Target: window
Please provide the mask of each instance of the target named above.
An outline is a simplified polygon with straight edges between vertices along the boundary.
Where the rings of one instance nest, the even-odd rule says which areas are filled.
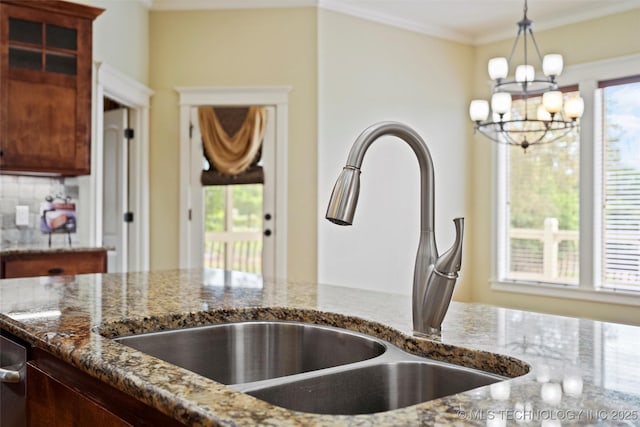
[[[602,131],[602,195],[603,207],[601,228],[603,245],[602,252],[603,287],[612,288],[620,287],[640,290],[640,75],[633,78],[599,82],[599,91]]]
[[[535,146],[525,151],[521,149],[510,149],[504,154],[507,171],[506,187],[508,227],[506,246],[508,262],[505,274],[506,279],[577,284],[579,271],[578,264],[579,188],[579,141],[577,132],[573,131],[555,143]],[[526,104],[534,111],[541,102],[541,96],[527,99],[514,100],[513,108],[523,110]],[[573,91],[565,91],[565,98],[578,95]]]
[[[496,145],[496,232],[494,289],[604,301],[603,294],[612,301],[635,304],[640,302],[640,76],[628,70],[640,70],[640,54],[628,57],[571,67],[563,74],[562,83],[576,85],[564,90],[566,98],[576,89],[585,100],[585,111],[579,131],[573,132],[554,143],[531,147],[526,152],[516,147]],[[514,108],[524,108],[524,100],[514,100]],[[535,107],[539,99],[529,98],[529,108]],[[628,295],[637,295],[639,299],[629,302]]]

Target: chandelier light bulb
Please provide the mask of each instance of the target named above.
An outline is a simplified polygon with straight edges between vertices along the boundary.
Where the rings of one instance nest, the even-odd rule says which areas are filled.
[[[550,77],[554,77],[558,76],[562,73],[563,69],[563,59],[562,55],[558,54],[548,54],[544,56],[542,64],[543,72],[546,76]]]
[[[532,82],[535,77],[535,68],[531,65],[520,65],[516,67],[515,78],[518,83]]]
[[[551,121],[552,119],[551,115],[546,109],[543,104],[539,104],[537,110],[537,118],[538,120],[547,121]]]
[[[483,121],[487,119],[489,115],[489,103],[485,100],[472,100],[470,104],[469,111],[470,116],[472,120],[477,122],[479,121]]]
[[[494,80],[503,79],[507,77],[508,73],[508,60],[504,57],[497,57],[489,60],[488,65],[488,72],[491,79]]]
[[[572,97],[567,100],[564,107],[565,115],[570,119],[576,119],[581,117],[584,111],[584,102],[583,98],[579,97]]]
[[[548,112],[552,114],[559,113],[562,109],[563,99],[563,95],[561,91],[550,91],[543,94],[542,98],[542,102],[545,108]]]
[[[491,109],[496,113],[501,114],[505,114],[510,111],[511,107],[512,100],[510,94],[505,92],[497,92],[492,95],[491,102]]]

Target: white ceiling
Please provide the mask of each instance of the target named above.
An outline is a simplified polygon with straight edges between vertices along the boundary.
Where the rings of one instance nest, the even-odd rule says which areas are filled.
[[[151,8],[155,10],[214,9],[259,8],[315,6],[447,39],[472,44],[479,44],[514,37],[517,30],[517,23],[523,16],[524,0],[519,0],[151,0]],[[528,17],[534,22],[533,31],[547,29],[598,17],[640,8],[640,0],[528,0]]]

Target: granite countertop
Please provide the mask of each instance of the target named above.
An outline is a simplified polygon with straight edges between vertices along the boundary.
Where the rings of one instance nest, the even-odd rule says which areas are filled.
[[[188,425],[268,425],[295,426],[448,425],[473,426],[500,425],[640,425],[640,360],[635,349],[640,339],[640,327],[534,313],[476,304],[452,303],[445,319],[441,336],[419,339],[411,337],[411,297],[316,284],[263,282],[258,276],[214,270],[175,270],[140,273],[71,276],[50,282],[35,278],[0,280],[0,327]],[[333,416],[302,413],[277,407],[114,342],[105,336],[220,322],[255,319],[301,320],[344,327],[378,336],[415,353],[509,375],[527,374],[497,384],[388,412],[353,416]],[[562,395],[554,393],[564,387]]]
[[[84,252],[99,252],[113,250],[113,247],[80,246],[54,246],[50,247],[42,244],[38,245],[24,245],[20,245],[0,246],[0,256],[15,255],[36,254],[59,253]]]

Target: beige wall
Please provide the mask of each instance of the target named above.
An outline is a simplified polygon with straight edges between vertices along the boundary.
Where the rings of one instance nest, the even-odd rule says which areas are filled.
[[[94,21],[93,54],[95,60],[106,63],[139,82],[148,85],[149,45],[149,15],[147,7],[140,1],[102,0],[86,0],[92,5],[106,10]]]
[[[316,216],[317,76],[316,10],[312,8],[237,10],[217,11],[150,11],[150,86],[154,91],[151,112],[150,174],[151,186],[151,269],[177,268],[179,261],[178,209],[179,201],[179,117],[178,94],[173,88],[183,86],[292,86],[289,99],[288,194],[288,275],[291,280],[316,280]]]
[[[472,222],[469,227],[470,256],[465,260],[468,274],[472,275],[471,297],[474,301],[516,308],[574,316],[625,322],[640,323],[637,307],[540,297],[492,291],[489,282],[493,262],[491,249],[492,233],[491,223],[493,210],[492,203],[493,180],[492,173],[496,169],[492,162],[492,143],[482,137],[471,137],[469,145],[471,163],[468,184],[468,202],[471,207]],[[537,41],[543,54],[553,51],[564,55],[566,65],[576,64],[640,53],[640,9],[543,32],[535,32]],[[486,71],[487,60],[494,56],[506,56],[513,42],[511,38],[507,41],[480,46],[476,50],[474,96],[488,99],[490,88]],[[637,75],[638,70],[629,70]]]
[[[319,10],[319,43],[318,240],[318,280],[323,283],[405,294],[411,293],[413,271],[420,227],[419,212],[420,208],[419,167],[415,156],[408,145],[393,137],[381,138],[368,150],[362,166],[361,190],[354,222],[351,227],[339,227],[323,219],[331,189],[347,158],[347,154],[357,135],[375,122],[391,120],[409,125],[423,137],[431,152],[435,171],[435,227],[439,248],[442,253],[454,242],[453,217],[466,215],[465,196],[467,180],[465,161],[469,123],[466,114],[466,103],[471,91],[472,47],[377,23],[325,10]],[[456,299],[467,299],[468,282],[464,279],[468,270],[465,265],[462,280],[456,290]]]

